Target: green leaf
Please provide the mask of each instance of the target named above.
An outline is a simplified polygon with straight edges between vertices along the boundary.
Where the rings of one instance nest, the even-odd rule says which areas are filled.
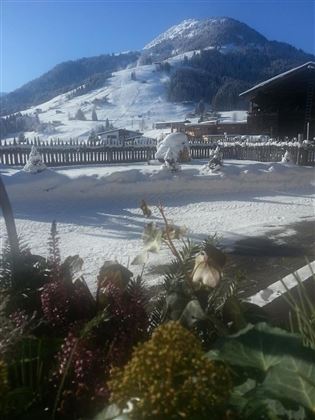
[[[291,402],[304,407],[315,415],[315,354],[314,350],[303,346],[301,337],[287,332],[278,328],[271,327],[264,323],[261,323],[254,326],[250,326],[236,334],[223,340],[220,350],[219,355],[222,360],[242,369],[253,368],[260,371],[260,382],[259,393],[260,397],[268,395],[270,398],[281,401],[285,404]],[[209,352],[208,357],[212,357]]]
[[[289,333],[279,328],[274,328],[269,326],[265,323],[259,323],[254,326],[250,325],[236,334],[228,337],[223,341],[220,351],[221,358],[233,365],[249,368],[253,368],[258,369],[266,373],[271,367],[279,364],[285,362],[284,358],[289,355],[299,357],[308,350],[303,347],[300,337]]]
[[[315,356],[312,361],[290,356],[285,356],[283,363],[270,369],[262,385],[262,391],[264,391],[273,397],[283,400],[293,401],[311,411],[315,417]]]
[[[230,404],[240,412],[242,411],[248,402],[248,398],[246,396],[247,393],[253,390],[256,386],[256,381],[252,379],[247,379],[244,383],[234,388],[230,398]]]
[[[205,320],[207,317],[198,300],[194,299],[189,302],[186,306],[181,315],[180,320],[181,324],[189,328],[193,327],[196,323],[196,322]]]
[[[167,313],[167,317],[172,320],[179,320],[188,302],[188,301],[187,297],[179,293],[170,293],[166,298]]]

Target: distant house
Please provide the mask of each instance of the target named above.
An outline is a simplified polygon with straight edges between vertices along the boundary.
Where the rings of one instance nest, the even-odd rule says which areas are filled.
[[[217,122],[215,121],[205,121],[207,122],[193,123],[189,123],[185,124],[185,130],[184,130],[187,136],[191,139],[200,139],[205,135],[210,135],[217,134]]]
[[[98,133],[98,137],[101,143],[105,145],[112,146],[124,146],[129,142],[143,135],[141,133],[137,131],[129,130],[121,128],[115,128],[117,129],[112,129],[104,131],[105,132]]]
[[[315,134],[315,62],[307,62],[307,63],[280,74],[261,83],[244,92],[240,95],[248,98],[250,102],[250,108],[247,121],[249,130],[253,133],[263,133],[281,137],[288,136],[297,136],[300,132],[306,139],[307,133],[307,129],[309,126],[309,137],[312,138]]]
[[[184,131],[185,125],[186,124],[191,122],[188,120],[182,120],[180,121],[168,121],[156,122],[155,124],[155,128],[158,129],[165,129],[170,128],[173,133],[174,130],[179,131]]]
[[[142,136],[138,136],[138,137],[133,138],[126,141],[125,144],[127,146],[150,147],[156,146],[157,142],[157,140],[152,138]]]

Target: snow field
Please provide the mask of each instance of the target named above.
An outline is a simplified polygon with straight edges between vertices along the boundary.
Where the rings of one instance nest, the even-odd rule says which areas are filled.
[[[282,164],[261,163],[245,161],[225,161],[222,173],[209,174],[204,168],[206,161],[195,161],[190,164],[182,165],[182,170],[175,174],[160,170],[158,166],[150,166],[142,164],[63,168],[47,170],[38,174],[29,174],[16,169],[0,167],[15,213],[18,230],[34,252],[47,255],[47,240],[52,220],[57,220],[62,256],[78,254],[84,259],[84,275],[93,289],[98,271],[105,260],[116,259],[126,266],[141,250],[142,244],[141,235],[145,224],[149,221],[161,222],[161,218],[155,206],[164,203],[166,216],[178,225],[186,225],[189,229],[189,236],[196,240],[200,240],[215,232],[222,237],[225,245],[232,246],[235,241],[249,235],[256,235],[300,220],[315,219],[314,202],[314,169]],[[152,284],[159,280],[158,275],[151,272],[158,263],[165,264],[170,258],[168,251],[164,250],[158,255],[152,255],[146,268],[146,277]],[[139,208],[140,200],[145,198],[152,210],[152,218],[146,219]],[[1,218],[1,237],[4,237],[4,224]],[[136,274],[142,267],[130,267]]]

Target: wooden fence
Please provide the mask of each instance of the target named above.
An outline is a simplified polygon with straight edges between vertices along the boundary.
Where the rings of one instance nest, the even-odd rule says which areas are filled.
[[[41,155],[44,163],[48,166],[60,166],[81,165],[140,162],[144,162],[153,159],[156,151],[155,147],[143,147],[139,148],[129,147],[113,147],[83,146],[76,147],[60,147],[56,146],[48,147],[38,147],[37,149]],[[31,148],[27,146],[14,146],[10,147],[0,147],[0,163],[13,166],[21,166],[26,164]]]
[[[82,144],[74,145],[68,144],[63,146],[38,145],[37,148],[41,155],[44,162],[47,166],[59,166],[82,165],[101,164],[120,163],[143,162],[154,159],[156,147],[116,147],[94,146]],[[244,146],[236,144],[237,145],[224,145],[221,149],[223,152],[223,159],[252,160],[263,162],[280,162],[285,150],[289,150],[294,162],[300,165],[311,166],[315,166],[315,146],[308,146],[307,148],[295,146],[269,145],[248,145]],[[0,147],[0,164],[12,166],[22,166],[26,164],[31,149],[31,145],[5,145]],[[211,151],[217,146],[213,145],[191,145],[191,157],[194,159],[205,159],[209,158]]]
[[[248,160],[252,160],[262,162],[280,162],[286,150],[290,152],[293,162],[299,165],[310,166],[315,166],[315,146],[309,146],[306,148],[297,146],[277,145],[263,145],[259,144],[257,145],[225,145],[220,149],[223,153],[223,159]],[[200,159],[209,158],[211,151],[216,146],[202,145],[194,145],[190,147],[191,153],[191,157],[194,159]]]

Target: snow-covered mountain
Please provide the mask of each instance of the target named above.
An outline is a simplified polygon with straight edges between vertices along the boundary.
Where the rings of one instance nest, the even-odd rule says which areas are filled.
[[[185,118],[188,113],[194,110],[195,106],[201,99],[218,110],[246,109],[246,104],[239,102],[239,93],[254,84],[305,62],[315,60],[315,57],[284,43],[269,40],[248,26],[231,18],[202,19],[188,19],[172,27],[147,44],[141,52],[130,52],[86,58],[59,64],[54,69],[1,99],[2,115],[22,110],[23,114],[37,114],[36,120],[28,120],[24,130],[27,137],[39,136],[44,139],[57,138],[67,139],[75,137],[87,138],[92,130],[97,130],[108,122],[117,127],[124,127],[144,132],[148,135],[157,135],[151,130],[156,121],[176,120]],[[13,132],[17,124],[1,119],[1,138],[17,136],[20,132]],[[83,112],[85,119],[73,119],[79,109]],[[99,121],[92,121],[92,110],[95,109]],[[238,118],[244,119],[244,111]]]
[[[179,24],[172,27],[154,39],[144,47],[145,55],[150,54],[157,58],[166,58],[169,56],[193,50],[204,49],[212,47],[217,48],[221,48],[225,46],[233,46],[236,48],[247,45],[263,46],[268,40],[256,31],[245,24],[231,18],[215,18],[211,18],[202,20],[192,19],[185,20]]]
[[[166,86],[169,82],[169,75],[162,71],[158,71],[155,65],[140,65],[136,68],[126,69],[114,72],[103,87],[79,96],[72,96],[72,91],[57,96],[49,101],[24,110],[21,114],[37,114],[40,122],[34,131],[26,131],[25,136],[31,138],[38,136],[42,139],[60,138],[66,140],[73,138],[87,139],[91,131],[106,125],[107,121],[117,127],[123,127],[144,132],[148,135],[153,135],[152,130],[154,122],[172,119],[183,119],[187,113],[193,109],[193,104],[175,104],[167,101]],[[82,110],[86,120],[78,120],[74,119],[78,109]],[[96,111],[98,121],[92,121],[92,110]],[[174,57],[174,65],[176,65],[176,59],[180,60],[180,57]]]

